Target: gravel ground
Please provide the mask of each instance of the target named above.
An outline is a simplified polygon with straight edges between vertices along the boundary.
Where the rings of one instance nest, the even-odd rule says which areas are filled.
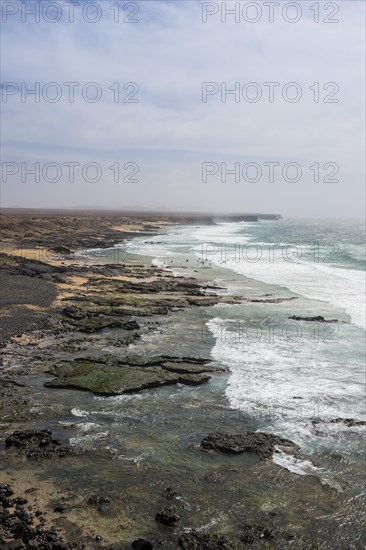
[[[44,308],[49,306],[56,297],[57,293],[54,284],[43,279],[5,273],[1,269],[0,274],[0,304],[2,315],[0,318],[0,346],[3,346],[11,336],[35,329],[47,328],[49,322],[47,312],[32,310],[24,307],[25,304]]]

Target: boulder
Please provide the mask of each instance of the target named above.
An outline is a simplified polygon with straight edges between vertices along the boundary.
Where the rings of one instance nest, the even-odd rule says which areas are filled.
[[[153,548],[153,544],[146,540],[141,538],[138,539],[132,542],[132,545],[131,545],[134,550],[152,550]]]
[[[179,516],[175,507],[166,507],[157,513],[155,519],[160,522],[166,525],[172,525],[176,523],[180,520],[180,516]]]
[[[238,434],[233,435],[220,432],[215,432],[210,434],[201,441],[201,449],[205,451],[218,451],[229,454],[239,454],[245,452],[249,452],[257,454],[262,459],[266,459],[271,458],[277,446],[286,452],[295,452],[300,448],[291,441],[270,433],[260,432],[248,432],[244,435]]]

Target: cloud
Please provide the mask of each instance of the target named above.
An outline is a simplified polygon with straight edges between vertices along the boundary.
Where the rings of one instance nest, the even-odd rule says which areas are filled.
[[[94,201],[96,206],[132,206],[222,210],[255,210],[279,211],[287,215],[362,216],[364,149],[364,81],[360,78],[364,70],[363,27],[364,3],[339,1],[339,23],[326,24],[321,21],[331,12],[320,12],[320,22],[315,24],[308,3],[301,3],[302,17],[298,23],[288,23],[280,15],[270,24],[263,8],[261,20],[254,24],[228,17],[226,23],[221,22],[220,13],[209,17],[206,24],[202,23],[202,3],[194,1],[165,2],[137,2],[138,13],[132,16],[133,7],[121,11],[119,24],[113,21],[112,2],[100,2],[103,17],[95,24],[84,21],[81,15],[85,2],[75,7],[75,22],[69,23],[64,7],[62,19],[57,23],[21,21],[19,16],[11,16],[3,27],[3,82],[25,82],[30,89],[38,81],[41,87],[50,82],[58,83],[63,94],[59,102],[34,102],[30,96],[22,104],[20,93],[9,97],[3,105],[3,161],[32,163],[77,161],[81,163],[96,162],[103,166],[103,180],[91,187],[84,181],[51,185],[47,182],[21,184],[18,175],[2,185],[4,205],[42,206],[88,204]],[[232,166],[236,163],[278,161],[283,165],[292,160],[304,166],[304,177],[295,185],[279,179],[274,183],[221,182],[220,178],[212,178],[204,185],[201,180],[202,161]],[[136,161],[140,166],[139,183],[128,187],[111,183],[107,163]],[[340,167],[338,184],[314,183],[309,167],[316,163],[336,162]],[[223,103],[219,92],[202,103],[202,82],[216,82],[219,88],[233,89],[239,82],[240,98],[238,104],[230,94]],[[82,97],[83,86],[94,81],[102,92],[101,100],[92,104]],[[297,82],[303,96],[295,104],[282,97],[289,82]],[[245,85],[255,81],[263,97],[256,103],[244,100]],[[127,83],[137,83],[139,103],[123,102],[137,87],[122,88]],[[75,103],[69,103],[67,82],[80,82],[75,89]],[[276,82],[274,103],[269,103],[267,82]],[[332,92],[339,103],[322,102]],[[139,18],[139,23],[122,23],[124,17]],[[115,103],[115,89],[118,81],[120,102]],[[317,86],[319,82],[319,103],[314,102]],[[335,82],[339,91],[332,85],[322,89],[328,82]],[[83,90],[94,94],[93,86]]]

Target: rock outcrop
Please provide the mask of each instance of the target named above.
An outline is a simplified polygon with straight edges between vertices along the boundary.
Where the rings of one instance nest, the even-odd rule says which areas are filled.
[[[289,319],[299,321],[318,322],[331,323],[335,323],[340,322],[336,319],[326,319],[322,316],[307,316],[309,317],[303,316],[305,317],[299,316],[297,316],[293,315],[295,316],[290,316]]]
[[[62,362],[52,367],[50,372],[57,377],[45,383],[45,387],[58,388],[71,388],[90,391],[98,395],[117,395],[125,393],[137,392],[145,389],[174,384],[200,385],[209,381],[211,377],[206,373],[213,370],[208,359],[164,356],[155,356],[148,358],[137,356],[118,358],[108,356],[99,358],[83,358],[68,362]]]
[[[58,440],[54,438],[50,430],[27,430],[25,431],[16,431],[5,440],[6,447],[14,447],[18,449],[28,457],[36,459],[43,458],[63,457],[74,453],[74,450],[70,446],[62,445]]]
[[[201,441],[201,449],[205,451],[218,451],[229,454],[238,454],[248,452],[257,454],[262,460],[271,458],[277,445],[282,451],[293,453],[300,449],[296,444],[289,440],[273,434],[262,432],[248,432],[244,435],[238,434],[233,435],[220,432],[215,432],[210,434]]]

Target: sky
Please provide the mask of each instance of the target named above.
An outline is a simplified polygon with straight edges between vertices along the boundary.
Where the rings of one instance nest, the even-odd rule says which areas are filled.
[[[2,1],[1,77],[2,147],[1,205],[5,207],[53,208],[68,207],[194,211],[199,212],[257,212],[281,214],[285,217],[364,217],[365,121],[365,5],[363,1],[313,2],[308,1],[288,2],[204,2],[193,0],[98,1]]]

